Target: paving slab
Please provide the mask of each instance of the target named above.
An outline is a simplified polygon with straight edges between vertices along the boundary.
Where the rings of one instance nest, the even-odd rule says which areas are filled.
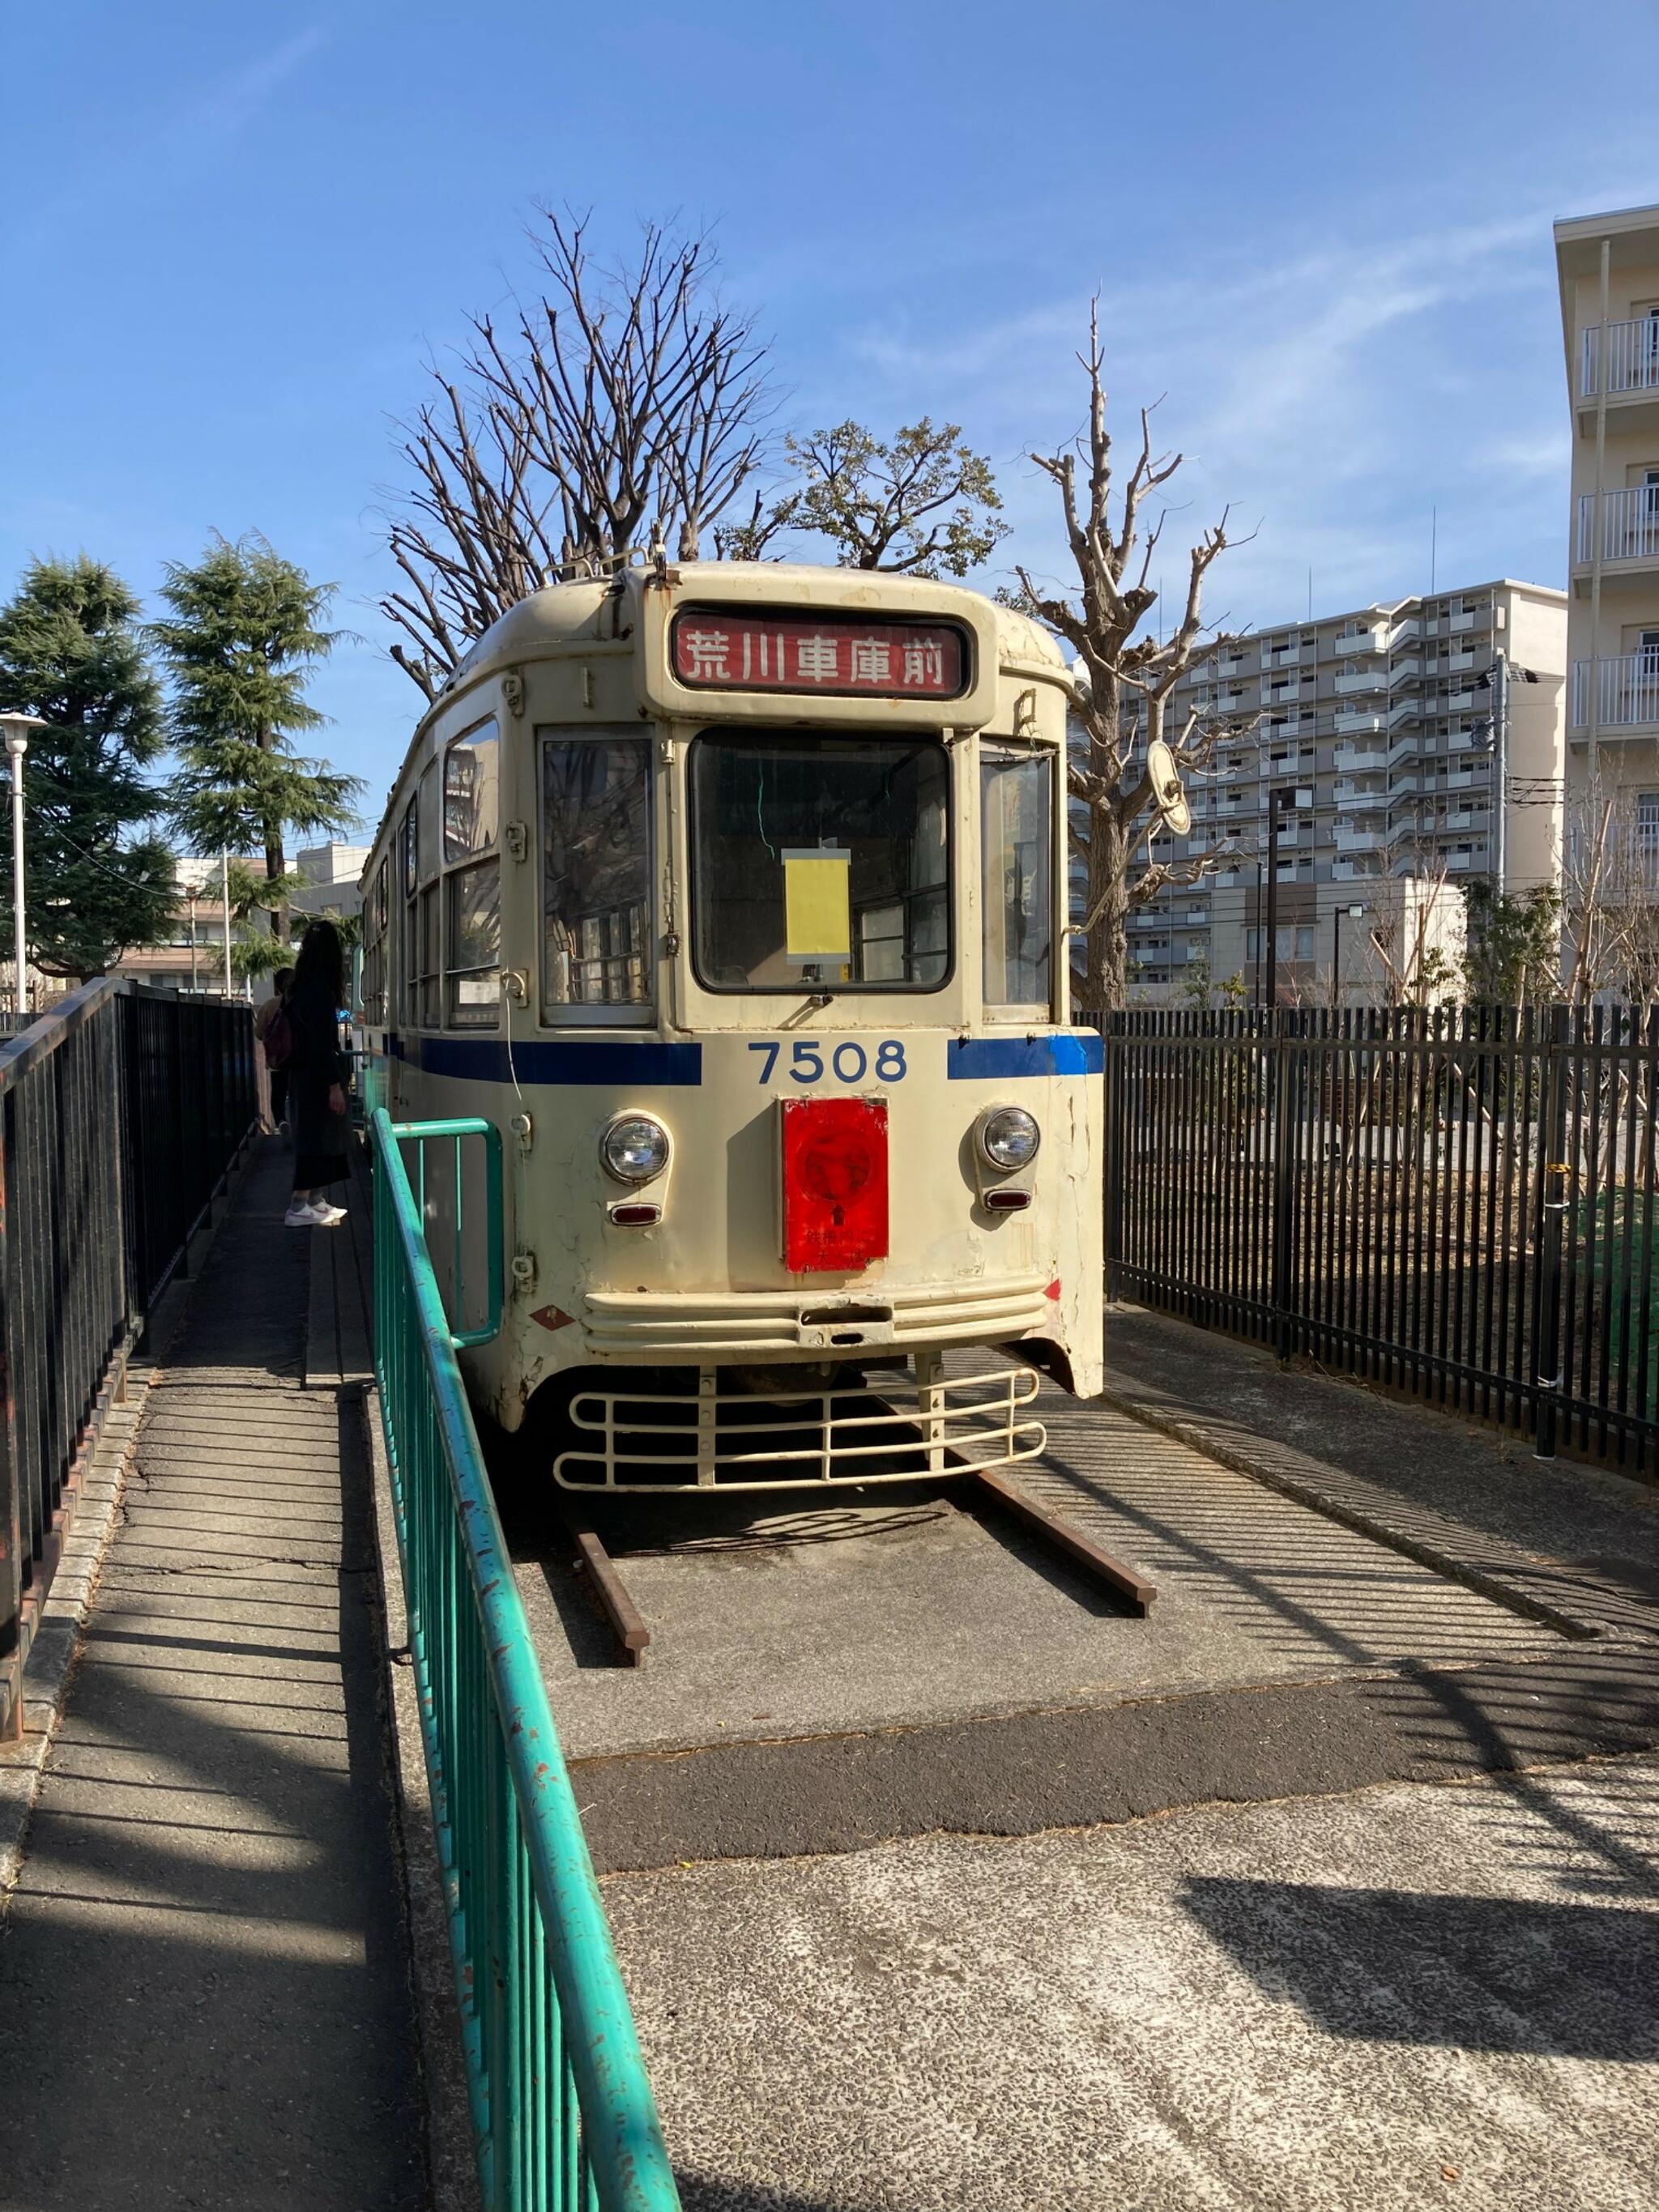
[[[1221,1809],[1010,1842],[939,1836],[790,1863],[726,1863],[607,1879],[604,1892],[687,2212],[996,2212],[1011,2206],[1121,2212],[1412,2212],[1437,2204],[1516,2212],[1646,2212],[1659,2133],[1659,1767],[1650,1759],[1452,1788],[1386,1788],[1332,1799]]]
[[[413,2212],[425,2203],[424,2132],[385,1770],[376,1586],[362,1427],[335,1395],[301,1387],[310,1237],[282,1226],[290,1164],[274,1145],[253,1165],[150,1393],[0,1942],[0,2170],[4,2203],[35,2212],[167,2212],[200,2205]]]

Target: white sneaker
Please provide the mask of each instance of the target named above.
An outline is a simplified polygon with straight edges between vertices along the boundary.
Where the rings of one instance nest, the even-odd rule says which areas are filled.
[[[284,1217],[284,1225],[293,1227],[333,1226],[336,1217],[331,1211],[322,1211],[311,1204],[290,1203]]]
[[[319,1200],[313,1202],[313,1210],[321,1222],[331,1225],[346,1218],[346,1209],[325,1200]]]

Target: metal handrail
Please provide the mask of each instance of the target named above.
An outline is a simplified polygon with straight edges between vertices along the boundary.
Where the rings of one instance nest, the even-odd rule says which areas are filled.
[[[492,1340],[500,1331],[502,1311],[503,1244],[503,1176],[501,1137],[497,1125],[482,1117],[461,1117],[391,1124],[392,1137],[417,1146],[416,1200],[422,1224],[426,1218],[427,1181],[425,1146],[428,1140],[453,1139],[454,1253],[453,1308],[456,1322],[465,1319],[465,1243],[463,1234],[462,1140],[471,1135],[482,1138],[485,1149],[486,1193],[485,1202],[489,1304],[484,1322],[473,1329],[452,1330],[452,1342],[457,1349],[473,1348]]]
[[[369,1125],[377,1188],[374,1212],[375,1355],[434,1815],[440,1840],[483,2198],[493,2212],[676,2212],[680,2203],[571,1787],[486,1474],[442,1303],[393,1123],[380,1108]],[[431,1125],[399,1125],[410,1135]]]

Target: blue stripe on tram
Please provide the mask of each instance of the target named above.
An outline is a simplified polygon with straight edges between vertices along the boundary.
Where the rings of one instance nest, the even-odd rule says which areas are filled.
[[[947,1073],[950,1079],[1008,1079],[1038,1077],[1097,1074],[1103,1071],[1103,1042],[1098,1032],[1089,1030],[1078,1034],[987,1038],[953,1038],[948,1045]]]
[[[510,1066],[506,1040],[398,1034],[391,1040],[392,1050],[407,1063],[434,1075],[465,1080],[507,1083],[515,1071],[520,1084],[598,1086],[641,1085],[669,1087],[697,1087],[702,1082],[702,1044],[647,1041],[531,1039],[513,1043]]]

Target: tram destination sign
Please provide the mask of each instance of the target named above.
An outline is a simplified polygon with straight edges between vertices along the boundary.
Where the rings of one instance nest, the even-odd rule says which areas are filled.
[[[949,699],[967,689],[968,656],[963,631],[951,623],[919,623],[878,618],[807,616],[694,608],[676,614],[672,632],[672,672],[682,684],[696,689]]]

